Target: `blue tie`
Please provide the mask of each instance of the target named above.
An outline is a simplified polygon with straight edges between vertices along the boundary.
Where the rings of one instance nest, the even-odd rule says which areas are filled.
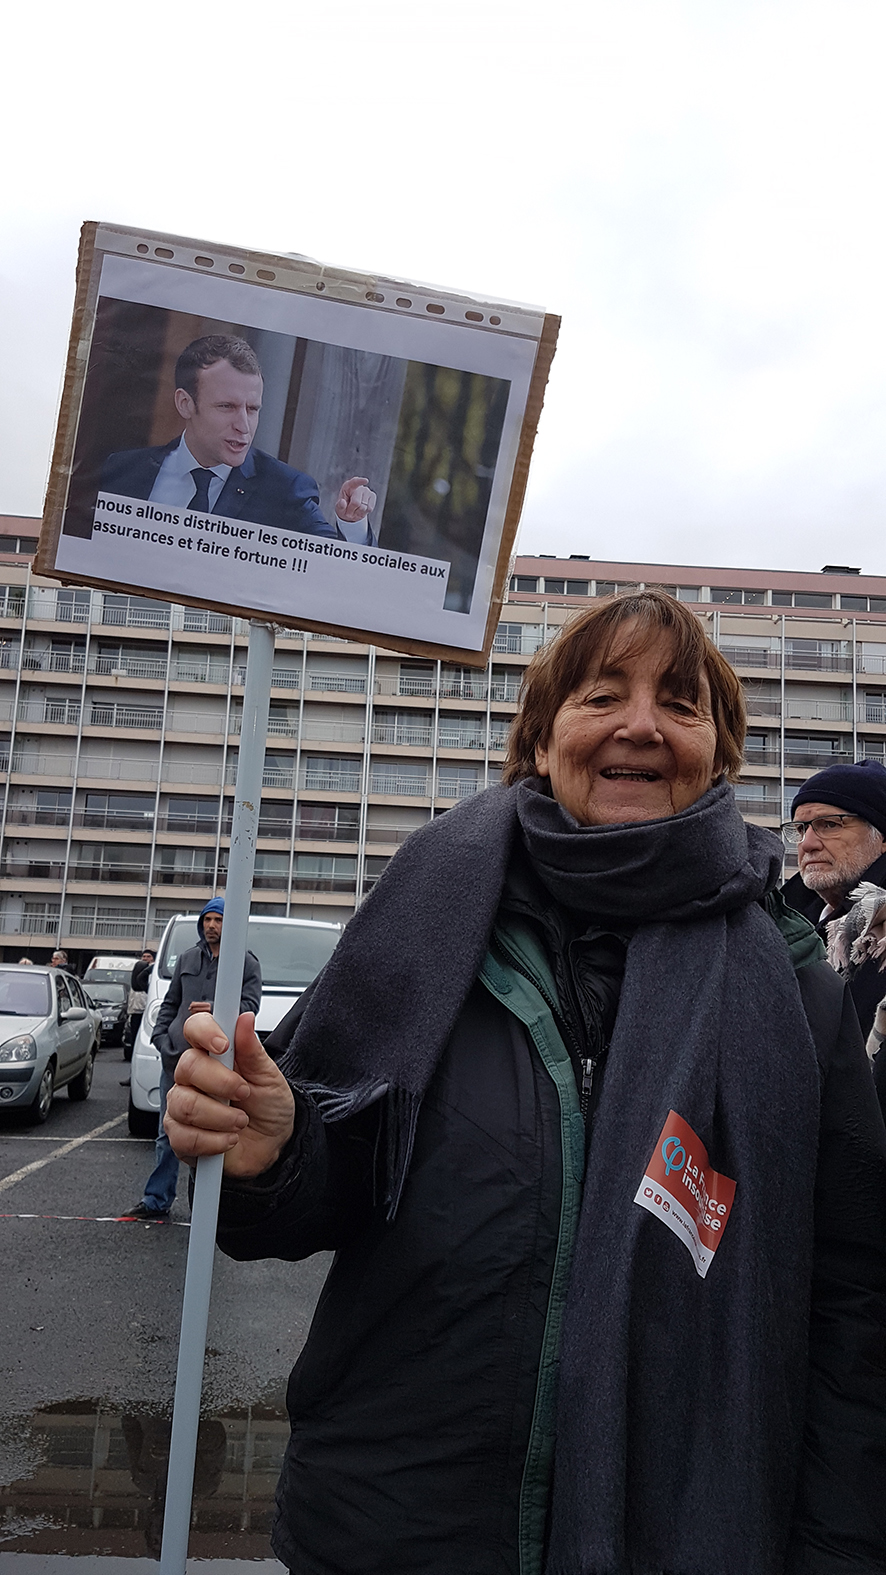
[[[187,507],[204,512],[210,512],[209,487],[212,480],[216,479],[213,470],[197,467],[190,471],[195,483],[195,491]]]

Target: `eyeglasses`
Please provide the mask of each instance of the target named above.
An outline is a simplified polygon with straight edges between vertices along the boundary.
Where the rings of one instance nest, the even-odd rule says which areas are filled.
[[[784,842],[790,846],[798,845],[811,827],[818,838],[825,840],[838,834],[846,823],[860,819],[860,817],[850,814],[843,814],[827,817],[815,817],[810,820],[800,822],[794,821],[783,823],[780,829]]]

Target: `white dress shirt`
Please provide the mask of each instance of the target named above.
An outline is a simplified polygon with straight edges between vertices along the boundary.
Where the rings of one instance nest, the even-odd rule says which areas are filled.
[[[170,507],[186,508],[190,503],[195,491],[195,480],[191,472],[196,468],[211,469],[213,478],[209,484],[209,509],[213,509],[230,474],[232,467],[224,464],[203,468],[189,450],[183,434],[179,443],[164,459],[150,494],[149,501]]]

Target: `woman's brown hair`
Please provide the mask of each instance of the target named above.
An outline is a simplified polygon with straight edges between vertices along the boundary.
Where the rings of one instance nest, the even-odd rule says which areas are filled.
[[[619,658],[638,656],[659,633],[667,633],[673,641],[673,659],[668,676],[679,694],[694,702],[698,701],[700,672],[705,671],[710,685],[712,712],[718,739],[717,767],[733,782],[740,774],[746,725],[746,708],[742,686],[734,671],[707,635],[698,617],[662,590],[649,590],[612,597],[570,619],[559,634],[535,654],[526,671],[521,688],[521,704],[510,731],[503,780],[507,785],[536,774],[535,749],[547,746],[555,715],[591,670],[604,667],[617,645]],[[628,621],[636,624],[625,644],[620,637]]]

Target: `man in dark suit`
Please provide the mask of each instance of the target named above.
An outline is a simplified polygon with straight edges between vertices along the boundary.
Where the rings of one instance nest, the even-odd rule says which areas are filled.
[[[149,500],[156,505],[216,514],[275,529],[292,530],[370,545],[376,541],[367,517],[377,501],[365,477],[351,477],[342,484],[335,507],[335,522],[329,523],[320,510],[318,489],[314,479],[252,446],[262,404],[263,380],[259,361],[248,342],[230,336],[210,335],[191,342],[178,357],[175,373],[175,406],[185,425],[181,436],[165,446],[113,453],[102,467],[100,491]]]

